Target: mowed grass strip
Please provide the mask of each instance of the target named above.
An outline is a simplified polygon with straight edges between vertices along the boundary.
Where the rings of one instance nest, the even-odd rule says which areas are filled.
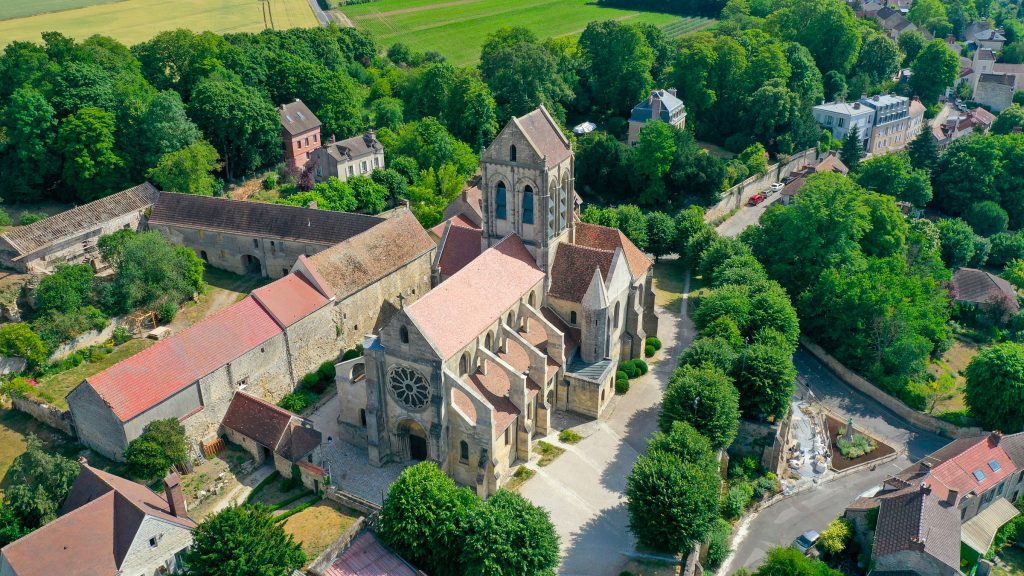
[[[95,34],[110,36],[128,45],[148,40],[162,31],[184,28],[196,31],[211,31],[221,34],[236,32],[258,32],[264,29],[264,21],[259,0],[128,0],[100,5],[93,0],[88,7],[0,21],[0,47],[14,40],[41,41],[40,34],[45,31],[57,30],[68,36],[81,40]],[[317,21],[307,0],[269,0],[275,28],[314,27]],[[48,4],[82,2],[85,0],[45,0]],[[28,3],[32,0],[14,0]],[[1,5],[10,0],[0,0]]]
[[[418,51],[436,50],[456,64],[462,65],[474,63],[479,59],[480,49],[488,33],[505,26],[524,26],[543,38],[580,34],[590,21],[614,19],[631,23],[649,23],[660,26],[679,20],[679,16],[598,6],[591,0],[487,0],[450,1],[423,0],[384,0],[348,7],[341,9],[357,26],[370,32],[385,47],[400,41]]]

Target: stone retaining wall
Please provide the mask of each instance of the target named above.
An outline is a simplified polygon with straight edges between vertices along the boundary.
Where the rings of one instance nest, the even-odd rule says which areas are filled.
[[[984,431],[979,428],[963,428],[913,409],[868,381],[845,366],[819,346],[805,337],[801,337],[800,342],[803,347],[825,365],[841,380],[852,387],[864,393],[890,410],[900,417],[917,427],[956,438],[984,435]]]
[[[14,409],[24,412],[40,422],[65,433],[72,437],[76,437],[76,433],[72,421],[70,412],[66,411],[36,400],[26,398],[16,394],[12,394],[12,401]]]
[[[817,151],[814,147],[792,156],[786,164],[773,164],[768,166],[767,170],[764,174],[752,176],[730,188],[721,194],[721,200],[715,205],[707,209],[705,213],[705,222],[711,222],[726,215],[732,210],[743,206],[751,196],[766,189],[772,184],[780,181],[794,172],[817,160]]]
[[[52,353],[48,359],[51,362],[62,359],[79,350],[95,345],[101,344],[111,339],[116,328],[122,325],[123,321],[121,317],[111,318],[106,327],[101,330],[93,330],[83,333],[71,340],[62,344]]]
[[[318,576],[322,576],[333,563],[349,546],[355,538],[361,534],[366,528],[366,517],[359,517],[354,524],[325,550],[309,565],[308,572]]]

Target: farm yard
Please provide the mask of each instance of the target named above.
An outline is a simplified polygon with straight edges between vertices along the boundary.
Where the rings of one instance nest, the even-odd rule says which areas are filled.
[[[149,0],[4,0],[0,5],[0,47],[14,40],[40,41],[40,33],[54,30],[80,40],[94,34],[107,35],[129,45],[147,40],[162,31],[184,28],[200,31],[211,31],[222,34],[234,32],[257,32],[264,29],[264,19],[259,0]],[[268,0],[276,29],[317,26],[317,21],[307,0]]]
[[[441,2],[434,0],[382,0],[344,7],[344,13],[359,28],[369,31],[384,48],[400,41],[416,51],[438,51],[457,65],[472,64],[478,59],[481,47],[488,33],[502,27],[515,25],[526,27],[541,37],[554,37],[580,34],[590,21],[612,19],[632,23],[650,23],[663,28],[671,38],[711,27],[715,20],[597,6],[592,0],[518,0],[512,3],[505,0],[460,0]]]

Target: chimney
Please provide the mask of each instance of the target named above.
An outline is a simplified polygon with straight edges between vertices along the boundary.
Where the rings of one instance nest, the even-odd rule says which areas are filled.
[[[651,98],[652,119],[658,119],[660,116],[662,103],[656,91],[652,91]]]
[[[677,89],[675,88],[670,88],[666,91],[671,95],[674,96],[677,96]]]
[[[852,108],[856,110],[860,109],[860,105],[861,106],[859,101],[855,101],[852,106],[854,107]]]
[[[308,205],[308,208],[312,209],[316,209],[318,208],[317,201],[315,200],[311,200]]]
[[[993,431],[990,435],[989,439],[989,443],[993,446],[998,446],[1003,436],[1002,432],[997,431]]]
[[[187,508],[180,481],[180,477],[176,472],[172,472],[164,478],[165,494],[168,504],[170,513],[177,517],[184,517],[187,513]]]
[[[949,506],[955,506],[957,502],[958,494],[957,490],[950,489],[945,503]]]
[[[929,494],[931,493],[931,489],[930,485],[926,482],[922,482],[920,486],[920,491],[924,494]]]
[[[336,139],[335,134],[332,134],[330,138],[330,145],[334,145],[336,143]]]

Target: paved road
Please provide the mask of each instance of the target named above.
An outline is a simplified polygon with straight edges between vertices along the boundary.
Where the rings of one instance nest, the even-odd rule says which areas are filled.
[[[737,213],[717,227],[717,231],[721,236],[733,237],[737,236],[749,226],[757,224],[761,216],[767,209],[771,205],[776,202],[782,197],[777,193],[770,196],[767,200],[756,206],[742,206]]]
[[[319,22],[320,26],[326,27],[330,24],[331,20],[330,18],[320,6],[318,0],[308,0],[310,6],[314,14]]]
[[[661,310],[659,332],[664,348],[648,374],[632,382],[630,392],[616,399],[611,413],[600,420],[575,427],[586,438],[574,446],[565,446],[568,451],[546,467],[534,467],[539,473],[520,488],[520,494],[549,511],[561,539],[562,562],[558,574],[577,576],[616,576],[628,561],[624,554],[633,551],[634,541],[628,530],[628,517],[624,492],[627,477],[637,457],[646,448],[647,440],[656,429],[662,395],[679,353],[692,342],[695,332],[685,313],[686,299],[682,303],[683,314]],[[559,444],[556,438],[548,438],[551,442]]]
[[[867,470],[829,482],[779,503],[761,512],[739,531],[734,542],[735,554],[719,573],[725,574],[740,568],[757,568],[769,548],[790,543],[803,532],[810,529],[821,531],[833,519],[842,514],[846,506],[861,494],[878,485],[888,476],[949,442],[947,438],[911,426],[870,398],[848,387],[810,354],[801,349],[794,358],[801,380],[814,394],[815,400],[844,417],[852,416],[856,427],[865,430],[905,452],[896,459],[880,466],[875,470]],[[802,388],[797,394],[806,394],[806,389]]]

